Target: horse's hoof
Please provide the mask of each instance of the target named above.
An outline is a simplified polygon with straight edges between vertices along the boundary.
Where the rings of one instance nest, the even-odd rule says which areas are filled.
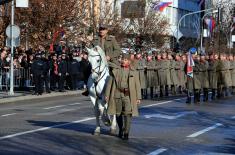
[[[112,126],[111,125],[111,122],[110,121],[106,121],[105,123],[104,121],[104,125],[108,127]]]
[[[117,135],[116,130],[117,129],[111,129],[110,131],[110,135],[115,136]]]
[[[94,134],[92,135],[96,136],[100,136],[100,132],[94,132]]]

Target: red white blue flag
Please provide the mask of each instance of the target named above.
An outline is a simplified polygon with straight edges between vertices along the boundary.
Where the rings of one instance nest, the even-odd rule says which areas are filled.
[[[193,78],[193,66],[195,66],[194,60],[193,60],[191,52],[189,52],[187,59],[187,76],[190,76],[188,77]]]
[[[171,2],[156,2],[158,3],[154,3],[153,8],[155,11],[161,11],[161,12],[167,7],[173,3]]]
[[[212,17],[210,18],[205,19],[205,23],[206,23],[210,32],[210,36],[212,36],[214,28],[215,28],[216,24],[215,25],[215,21]]]

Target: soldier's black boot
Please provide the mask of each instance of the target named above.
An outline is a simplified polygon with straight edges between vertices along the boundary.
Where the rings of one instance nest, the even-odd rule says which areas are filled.
[[[235,87],[233,85],[232,90],[232,95],[235,95]]]
[[[141,96],[143,100],[144,98],[144,91],[145,90],[141,89]]]
[[[203,102],[207,102],[208,100],[208,90],[209,89],[205,88],[203,90],[203,96],[204,94],[203,98]]]
[[[232,92],[231,94],[232,90],[232,88],[230,87],[226,88],[225,89],[225,93],[227,97],[231,97],[232,95],[231,96]]]
[[[172,95],[176,95],[176,88],[173,84],[171,87],[171,89]]]
[[[153,91],[153,87],[151,87],[150,90],[150,98],[153,99],[154,98]]]
[[[186,103],[187,104],[191,104],[191,95],[189,96],[187,96]]]
[[[124,133],[122,140],[123,139],[124,140],[128,140],[129,138],[129,134]]]
[[[123,116],[121,114],[118,116],[116,116],[117,123],[119,128],[119,132],[118,136],[119,138],[123,138]]]
[[[166,86],[165,87],[165,96],[168,97],[169,95],[168,89],[168,85]]]
[[[200,102],[200,94],[198,90],[196,90],[194,94],[194,102],[195,104],[199,104]]]
[[[160,97],[163,97],[163,93],[164,89],[163,91],[163,86],[161,86],[160,89]]]
[[[215,100],[216,98],[216,90],[214,89],[212,89],[212,93],[211,100]]]
[[[131,115],[127,115],[125,116],[124,117],[124,125],[123,138],[121,139],[125,140],[128,140],[129,138],[129,134],[131,122]]]

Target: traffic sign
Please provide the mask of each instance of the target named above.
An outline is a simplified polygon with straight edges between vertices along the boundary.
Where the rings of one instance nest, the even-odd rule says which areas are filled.
[[[13,25],[9,25],[6,30],[6,33],[7,37],[11,38],[12,37],[11,34],[11,30],[12,28],[13,38],[18,38],[20,35],[20,28],[16,25],[11,26]]]
[[[13,47],[19,47],[20,45],[20,37],[16,37],[18,38],[13,38]],[[6,41],[6,45],[7,47],[11,47],[11,38],[7,38]]]

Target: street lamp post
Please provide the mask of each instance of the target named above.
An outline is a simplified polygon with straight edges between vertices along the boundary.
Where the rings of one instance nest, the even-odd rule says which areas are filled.
[[[14,52],[14,48],[13,44],[14,42],[13,38],[14,36],[13,32],[14,18],[14,8],[15,10],[14,6],[15,8],[14,4],[14,0],[11,2],[11,60],[10,73],[10,77],[11,75],[10,80],[10,90],[9,95],[14,95],[14,75],[13,77],[14,69],[13,62]]]
[[[202,27],[201,32],[200,45],[200,49],[202,53],[203,43],[203,32],[204,34],[203,29],[203,23],[204,19],[208,14],[217,13],[218,11],[219,10],[214,10],[211,12],[209,12],[205,14],[204,15],[201,20],[201,27]]]
[[[215,8],[210,8],[208,9],[207,9],[199,11],[193,12],[183,15],[180,19],[178,23],[177,30],[177,43],[179,43],[179,28],[182,20],[187,16],[196,14],[208,11],[212,10]]]

